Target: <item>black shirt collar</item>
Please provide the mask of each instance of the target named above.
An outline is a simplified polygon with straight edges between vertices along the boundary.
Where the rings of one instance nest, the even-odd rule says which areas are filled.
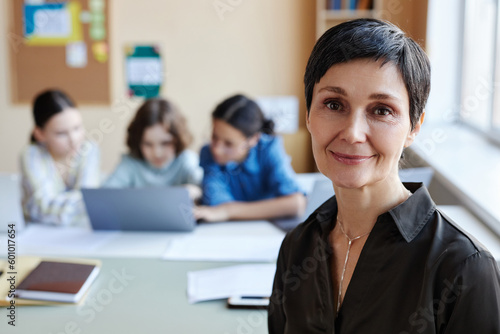
[[[411,242],[422,229],[430,218],[436,209],[435,203],[432,200],[425,186],[421,183],[404,183],[404,186],[413,194],[407,200],[380,216],[377,221],[391,217],[403,237],[407,242]],[[334,221],[333,217],[336,217],[338,208],[335,196],[333,196],[316,210],[311,217],[315,217],[319,224],[323,234],[327,234],[334,228]]]

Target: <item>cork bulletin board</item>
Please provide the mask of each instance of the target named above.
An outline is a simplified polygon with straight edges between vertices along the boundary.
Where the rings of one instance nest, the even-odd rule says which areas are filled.
[[[109,42],[109,1],[105,0],[51,0],[41,1],[9,0],[9,18],[8,45],[10,60],[11,97],[12,103],[30,103],[36,94],[47,88],[58,88],[66,92],[79,104],[110,104]]]

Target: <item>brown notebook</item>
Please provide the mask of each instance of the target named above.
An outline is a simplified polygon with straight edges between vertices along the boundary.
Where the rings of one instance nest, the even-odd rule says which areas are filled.
[[[16,294],[17,298],[54,301],[75,303],[79,301],[96,277],[99,271],[99,267],[95,265],[60,262],[42,261],[21,282],[16,289]]]

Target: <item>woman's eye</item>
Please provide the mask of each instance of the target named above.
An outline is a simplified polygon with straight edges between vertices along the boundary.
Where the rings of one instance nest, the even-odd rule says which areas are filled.
[[[325,104],[327,108],[331,109],[332,110],[337,111],[342,109],[342,105],[339,103],[335,101],[327,101]]]
[[[392,111],[390,109],[386,108],[384,108],[380,107],[380,108],[375,109],[374,113],[377,115],[384,116],[386,116],[392,114]]]

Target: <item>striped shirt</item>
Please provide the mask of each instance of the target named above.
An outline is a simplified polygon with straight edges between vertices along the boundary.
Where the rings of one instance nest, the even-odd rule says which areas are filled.
[[[55,162],[46,147],[40,144],[31,144],[21,153],[20,165],[23,191],[22,202],[24,215],[27,222],[38,222],[47,224],[88,226],[88,219],[79,189],[99,187],[99,163],[100,159],[99,148],[93,143],[85,141],[79,153],[64,166],[59,162]],[[64,167],[65,175],[60,172],[61,167]]]

